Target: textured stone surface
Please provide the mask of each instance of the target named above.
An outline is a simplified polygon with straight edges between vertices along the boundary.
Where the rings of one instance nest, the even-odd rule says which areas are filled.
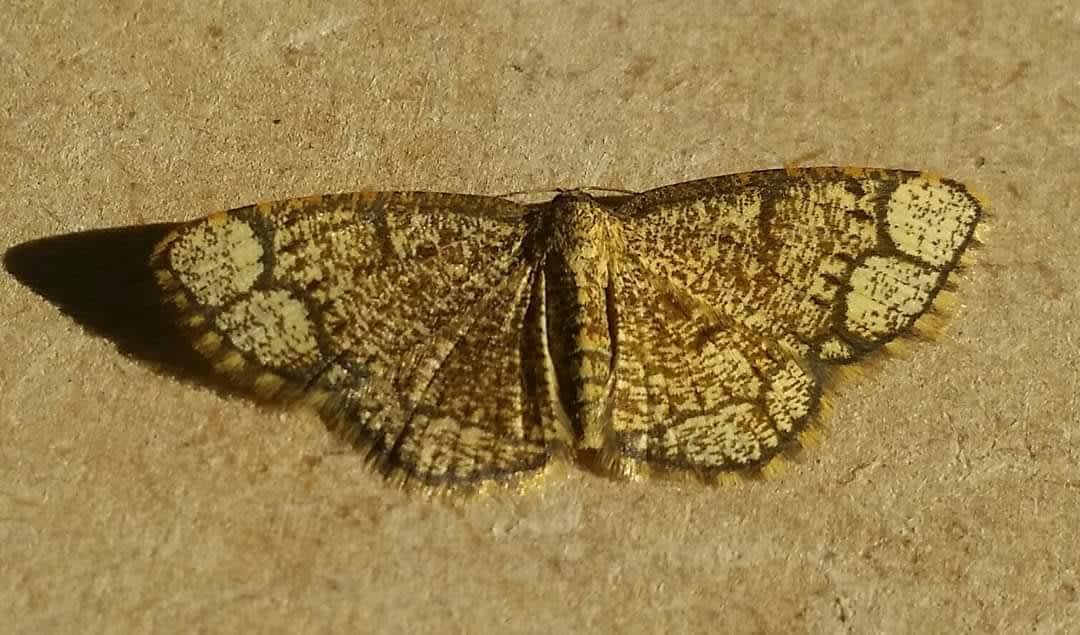
[[[380,2],[13,2],[5,2],[0,41],[0,252],[0,609],[11,631],[568,632],[1070,632],[1080,620],[1076,527],[1080,526],[1080,470],[1075,413],[1079,412],[1080,162],[1080,86],[1072,80],[1080,53],[1080,16],[1071,2],[914,1],[857,3],[665,2]],[[477,498],[458,509],[387,486],[313,412],[271,410],[204,383],[212,371],[181,332],[156,329],[170,322],[146,261],[174,223],[259,200],[368,189],[486,193],[567,186],[649,187],[788,163],[876,165],[930,169],[981,190],[988,202],[990,235],[960,282],[958,313],[938,340],[873,364],[829,365],[840,375],[861,367],[871,376],[837,383],[825,440],[776,477],[717,487],[656,481],[624,483],[577,469],[549,473],[537,489]],[[838,339],[821,347],[836,359],[852,354]]]

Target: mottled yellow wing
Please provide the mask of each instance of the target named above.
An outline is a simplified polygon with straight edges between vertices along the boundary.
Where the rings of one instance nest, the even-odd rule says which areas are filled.
[[[983,212],[979,202],[961,184],[912,171],[814,168],[746,173],[674,185],[631,196],[598,199],[580,190],[562,191],[549,202],[524,206],[499,198],[437,193],[359,193],[280,201],[225,212],[182,226],[158,246],[152,261],[158,281],[196,347],[221,371],[266,397],[309,401],[368,453],[385,474],[431,486],[467,487],[537,471],[560,451],[630,477],[655,469],[711,479],[729,471],[766,466],[816,415],[831,365],[858,361],[908,330],[932,305],[974,234]]]
[[[550,458],[538,396],[534,394],[538,336],[523,325],[535,292],[533,267],[523,258],[524,208],[503,199],[452,194],[367,192],[278,201],[219,213],[180,227],[157,247],[152,264],[159,282],[199,350],[213,361],[217,369],[268,397],[300,399],[317,405],[328,420],[342,428],[387,474],[432,485],[467,485],[540,469]]]
[[[972,237],[983,212],[980,203],[961,184],[915,172],[832,168],[812,168],[739,174],[668,186],[633,196],[613,210],[623,224],[625,249],[618,276],[618,374],[613,401],[609,459],[622,473],[633,474],[651,465],[714,477],[728,470],[764,465],[811,419],[818,404],[828,364],[857,361],[904,332],[929,309]]]

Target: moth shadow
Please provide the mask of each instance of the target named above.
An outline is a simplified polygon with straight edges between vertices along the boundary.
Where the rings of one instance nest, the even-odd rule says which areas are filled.
[[[226,394],[239,394],[216,377],[209,362],[197,353],[167,313],[149,265],[152,249],[177,225],[164,223],[86,231],[35,239],[9,248],[4,255],[4,267],[18,281],[57,307],[91,333],[112,341],[122,353],[146,364],[156,372],[167,374],[184,381],[200,384]]]

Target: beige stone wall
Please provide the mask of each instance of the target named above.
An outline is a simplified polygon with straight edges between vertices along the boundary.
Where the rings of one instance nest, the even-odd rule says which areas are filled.
[[[496,2],[148,3],[7,2],[0,26],[0,247],[6,254],[0,285],[0,611],[21,632],[212,630],[450,632],[587,630],[761,632],[1064,631],[1080,622],[1078,419],[1080,234],[1080,11],[1069,2],[735,3]],[[506,492],[455,507],[387,487],[313,415],[271,410],[200,382],[198,363],[161,328],[143,257],[171,223],[262,200],[372,188],[488,193],[586,185],[633,189],[790,163],[868,165],[932,170],[976,187],[991,204],[990,232],[976,264],[959,278],[960,313],[935,343],[915,342],[903,359],[886,359],[836,392],[824,440],[776,478],[721,487],[614,482],[571,468],[521,495]]]

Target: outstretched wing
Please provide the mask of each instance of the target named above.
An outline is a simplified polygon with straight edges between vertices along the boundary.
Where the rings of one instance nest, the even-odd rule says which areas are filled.
[[[613,412],[613,455],[626,457],[620,469],[628,473],[648,463],[713,476],[725,470],[765,464],[812,416],[821,391],[823,364],[856,361],[906,331],[931,305],[972,237],[984,210],[963,185],[916,172],[838,168],[811,168],[737,174],[659,188],[632,198],[614,210],[624,224],[626,254],[619,280],[619,372]]]
[[[450,194],[361,192],[272,202],[220,213],[180,227],[157,248],[152,263],[161,286],[197,346],[223,372],[266,397],[299,398],[319,406],[325,417],[364,447],[386,473],[432,485],[465,486],[541,468],[549,458],[547,434],[529,376],[536,361],[524,323],[535,292],[533,267],[522,255],[524,208],[503,199]]]

